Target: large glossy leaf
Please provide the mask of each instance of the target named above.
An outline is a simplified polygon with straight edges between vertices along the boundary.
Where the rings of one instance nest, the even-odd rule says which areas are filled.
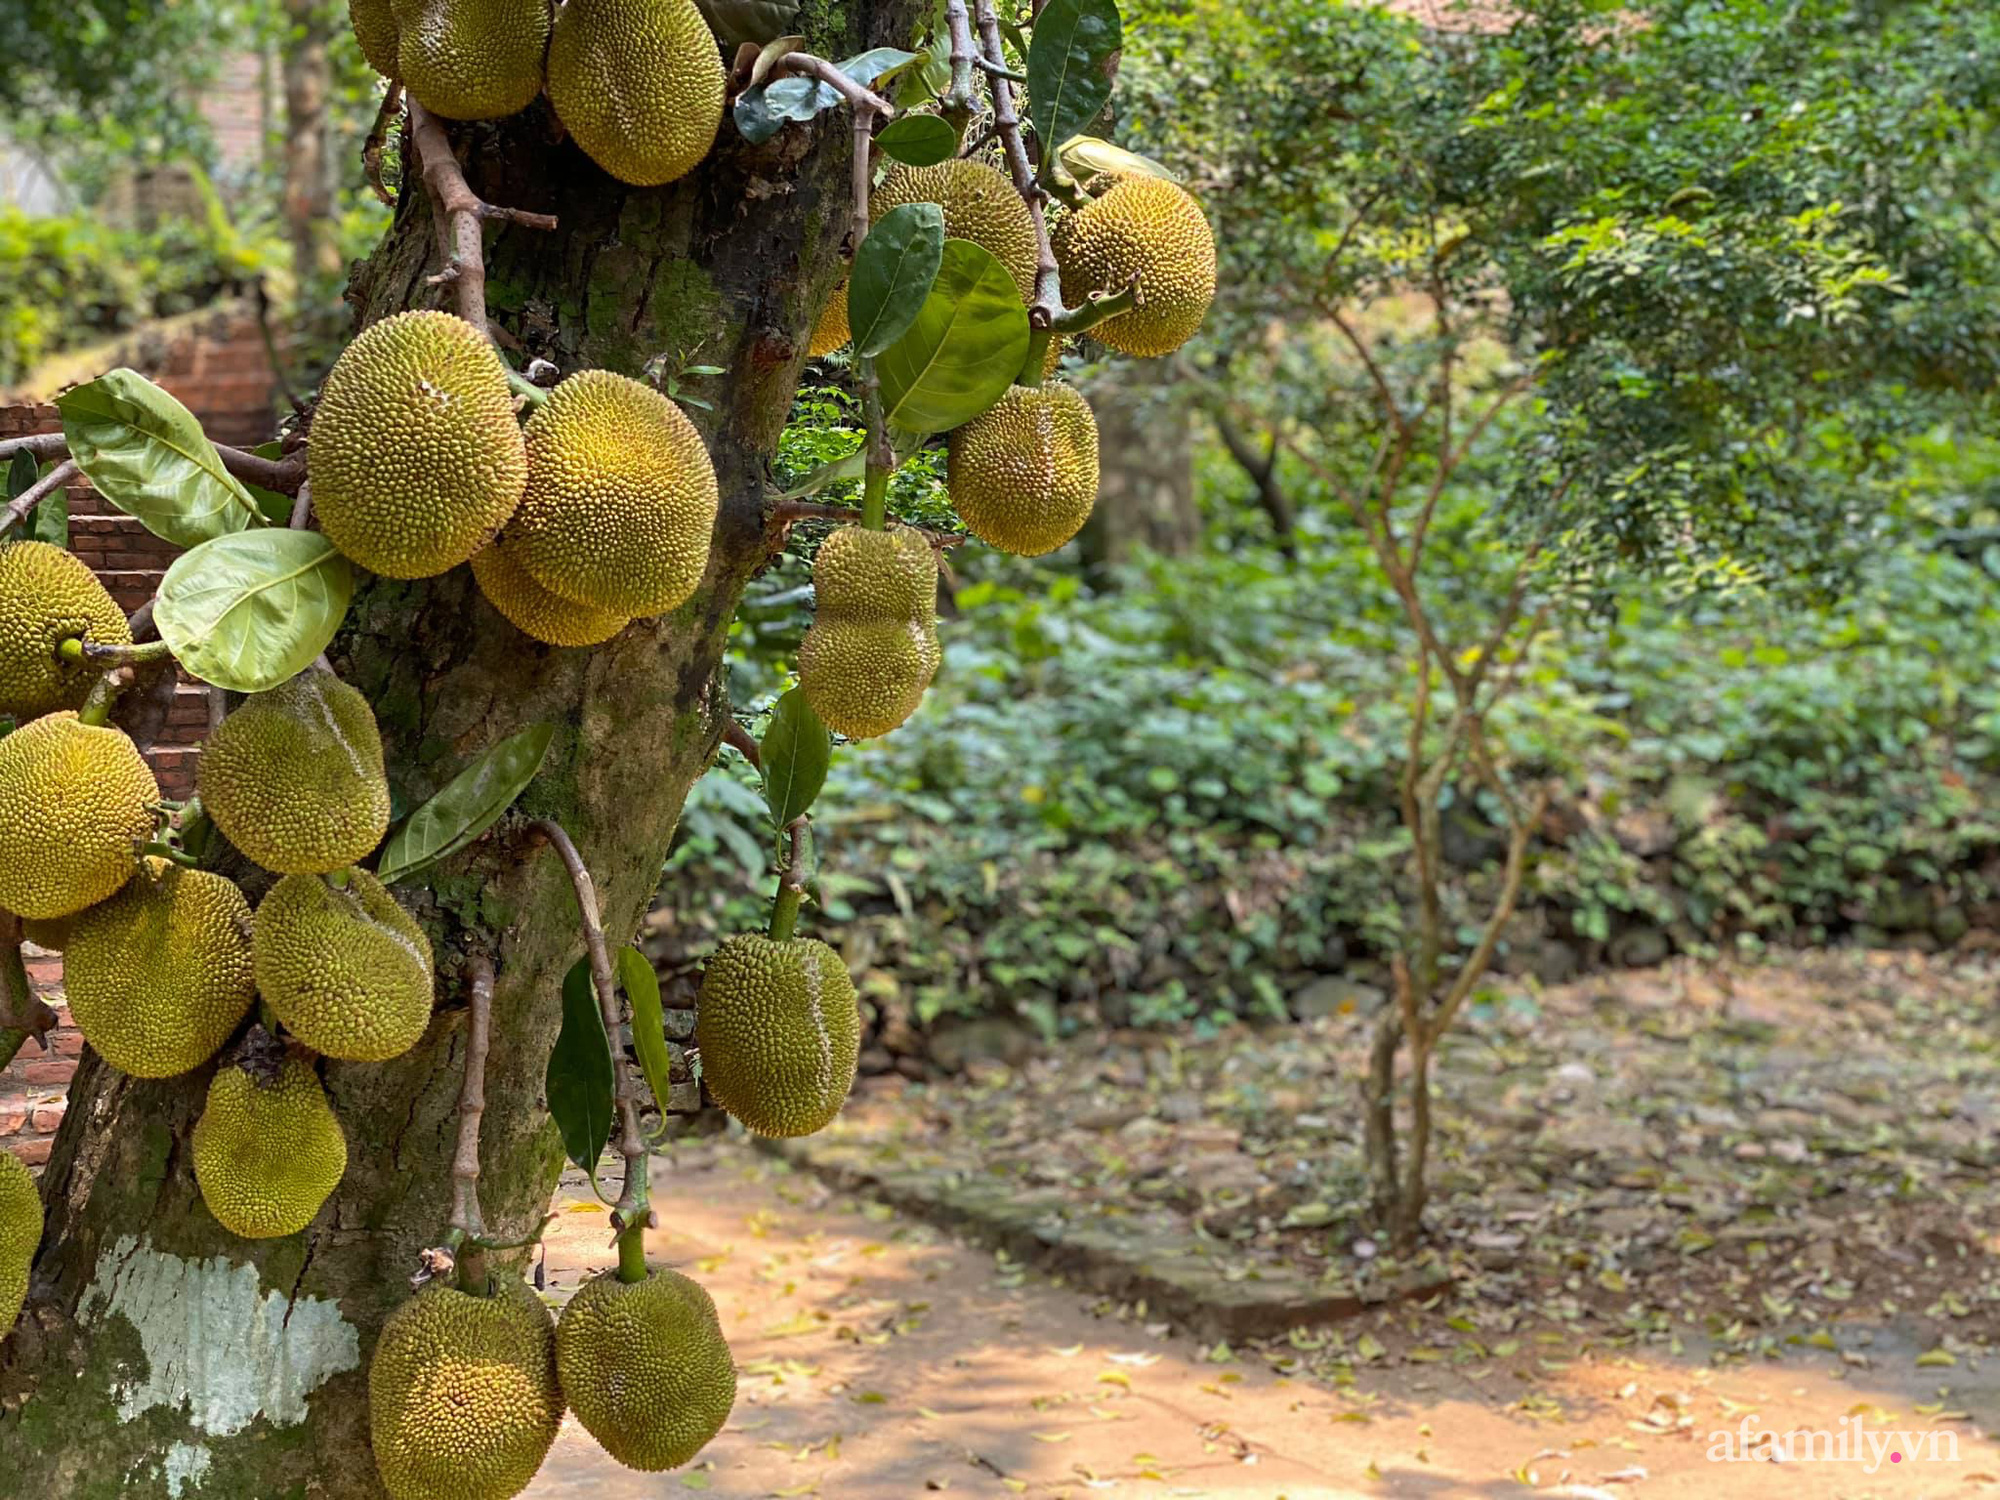
[[[935,203],[910,203],[895,208],[870,228],[853,263],[849,285],[849,319],[855,353],[863,357],[880,354],[908,330],[923,308],[941,266],[945,241],[943,209]]]
[[[217,537],[180,556],[167,570],[157,595],[154,620],[177,660],[197,678],[233,691],[252,693],[270,689],[298,674],[324,650],[344,618],[354,589],[351,566],[320,533],[302,530],[262,529]]]
[[[141,521],[150,532],[186,549],[263,523],[257,504],[242,484],[230,475],[193,415],[167,392],[133,371],[121,367],[57,398],[71,455],[106,501]]]
[[[1116,0],[1050,0],[1035,22],[1027,62],[1030,117],[1046,160],[1060,144],[1087,130],[1100,117],[1109,101],[1122,47],[1122,22]]]
[[[958,132],[943,118],[933,115],[907,114],[894,121],[877,134],[874,142],[885,155],[912,166],[923,167],[938,164],[956,155],[960,144]]]
[[[1081,182],[1099,173],[1151,176],[1178,183],[1179,177],[1163,164],[1094,136],[1078,135],[1065,141],[1060,150],[1060,160],[1067,171]]]
[[[554,726],[543,722],[522,730],[482,752],[447,785],[410,815],[390,837],[378,865],[377,876],[385,883],[404,881],[424,872],[470,844],[495,824],[539,772],[554,733]]]
[[[947,238],[936,282],[912,326],[876,359],[885,413],[890,425],[909,433],[935,433],[959,426],[995,403],[1020,371],[1029,343],[1028,314],[1010,272],[985,249],[968,241]]]
[[[759,747],[765,794],[775,829],[781,830],[808,811],[824,785],[831,759],[831,734],[796,686],[780,697]]]
[[[743,91],[733,107],[734,121],[745,140],[756,145],[768,140],[789,122],[804,122],[842,103],[840,94],[830,86],[811,78],[788,77]],[[874,86],[917,59],[917,54],[893,48],[876,48],[837,64],[841,72],[866,86]]]
[[[785,34],[792,26],[798,11],[798,0],[695,0],[716,36],[732,51],[746,42],[763,44]]]
[[[614,1071],[610,1045],[586,956],[571,967],[562,984],[562,1027],[547,1064],[545,1091],[548,1108],[558,1127],[568,1159],[595,1179],[596,1167],[610,1136],[614,1097]]]
[[[671,1059],[666,1044],[663,1008],[658,976],[643,951],[629,947],[620,950],[616,958],[616,974],[631,1007],[631,1032],[640,1067],[663,1117],[668,1114],[671,1094]]]

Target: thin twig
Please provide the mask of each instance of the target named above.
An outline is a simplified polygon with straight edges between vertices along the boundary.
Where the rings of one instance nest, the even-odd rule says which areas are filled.
[[[807,52],[795,51],[786,54],[773,65],[773,73],[813,77],[839,93],[858,114],[874,114],[885,120],[895,117],[896,109],[887,100],[843,72],[835,64]]]
[[[392,121],[402,110],[402,87],[399,80],[390,79],[363,148],[364,175],[368,185],[381,202],[394,208],[398,197],[388,191],[382,179],[382,159]]]
[[[79,474],[79,468],[73,460],[65,460],[7,504],[0,516],[0,538],[4,536],[26,520],[41,501],[65,486]]]
[[[311,512],[310,483],[302,483],[298,489],[289,522],[289,530],[304,530],[309,523]]]
[[[767,529],[782,537],[783,529],[801,520],[825,520],[859,524],[864,514],[857,508],[833,504],[800,500],[781,500],[774,503],[766,513]],[[920,527],[908,527],[929,539],[934,547],[944,549],[960,545],[971,539],[965,534]]]
[[[449,1221],[454,1246],[463,1247],[460,1271],[462,1285],[479,1286],[486,1280],[482,1242],[486,1233],[478,1192],[480,1173],[480,1132],[485,1103],[485,1071],[490,1044],[491,1014],[496,975],[492,961],[484,955],[473,955],[469,967],[468,1024],[456,1146],[452,1167],[452,1206]]]
[[[30,452],[40,461],[68,453],[67,437],[61,432],[28,435],[0,440],[0,460],[10,460],[18,452]]]
[[[483,221],[498,219],[548,231],[558,227],[555,216],[491,205],[472,193],[441,122],[412,98],[407,101],[413,145],[421,164],[421,175],[437,214],[437,235],[444,267],[432,283],[452,285],[459,316],[490,339],[485,303],[486,277],[482,231]]]
[[[945,13],[950,42],[951,83],[939,106],[948,116],[955,111],[968,123],[975,107],[974,80],[975,47],[965,0],[946,0]]]
[[[236,478],[263,488],[290,494],[305,480],[307,469],[303,450],[276,460],[222,444],[213,444],[226,471]],[[53,433],[0,441],[0,460],[10,459],[15,452],[28,451],[45,460],[68,452],[67,439],[62,433]],[[54,477],[54,473],[44,478],[43,484]],[[8,527],[0,524],[0,534]],[[18,505],[25,495],[13,502]]]
[[[752,767],[762,773],[761,752],[759,744],[739,722],[731,717],[724,734],[724,742],[742,754]]]
[[[1043,206],[1045,194],[1037,183],[1035,170],[1021,135],[1021,126],[1005,64],[1004,45],[994,0],[977,0],[977,20],[986,63],[1000,72],[988,71],[987,77],[995,108],[996,127],[1015,187],[1027,205],[1035,233],[1037,261],[1033,303],[1029,309],[1031,328],[1050,329],[1064,312],[1060,288],[1060,273],[1052,248]]]

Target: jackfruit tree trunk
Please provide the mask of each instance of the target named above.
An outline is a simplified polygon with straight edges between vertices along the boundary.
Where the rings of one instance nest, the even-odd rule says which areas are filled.
[[[236,1241],[205,1212],[192,1175],[188,1140],[211,1070],[159,1082],[131,1081],[86,1055],[43,1184],[49,1217],[24,1320],[0,1352],[0,1497],[243,1500],[380,1496],[367,1439],[365,1367],[382,1319],[405,1297],[420,1248],[439,1242],[448,1215],[454,1108],[461,1077],[464,956],[488,943],[499,959],[480,1184],[490,1233],[525,1236],[547,1206],[562,1154],[540,1098],[563,973],[581,950],[570,885],[553,853],[522,855],[503,826],[405,898],[438,944],[441,1010],[416,1050],[386,1065],[326,1064],[326,1083],[351,1145],[347,1177],[309,1231],[283,1240]],[[785,421],[814,316],[833,283],[848,218],[849,129],[838,113],[749,149],[726,123],[715,154],[694,177],[660,190],[625,189],[590,166],[540,105],[505,123],[453,127],[472,188],[490,202],[558,214],[556,233],[510,226],[488,238],[489,302],[502,337],[568,371],[597,366],[637,374],[650,358],[727,367],[727,375],[690,384],[715,410],[690,412],[709,440],[724,498],[710,574],[692,602],[593,651],[545,649],[513,630],[480,600],[466,569],[420,583],[368,582],[331,654],[337,669],[376,704],[400,811],[418,803],[484,747],[536,721],[559,726],[549,757],[516,817],[554,817],[571,832],[597,878],[608,934],[629,937],[650,903],[685,793],[713,755],[729,713],[719,668],[728,624],[744,582],[763,560],[766,463]],[[413,181],[382,246],[354,279],[362,319],[443,301],[430,210]],[[908,41],[916,7],[904,0],[836,6],[809,0],[797,27],[822,56]]]

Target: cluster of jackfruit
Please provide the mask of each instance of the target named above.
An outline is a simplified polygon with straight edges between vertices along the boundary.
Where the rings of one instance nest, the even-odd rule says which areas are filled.
[[[65,640],[80,639],[95,644],[127,645],[132,641],[125,616],[88,567],[69,552],[44,543],[30,541],[0,544],[0,714],[24,721],[55,710],[79,708],[98,674],[94,668],[60,659],[58,649]]]
[[[1216,283],[1216,249],[1213,233],[1198,203],[1183,188],[1161,178],[1133,174],[1112,179],[1102,193],[1062,220],[1052,235],[1065,303],[1080,306],[1091,294],[1116,293],[1137,277],[1142,305],[1095,326],[1093,336],[1113,350],[1147,358],[1177,351],[1200,327],[1213,297]]]
[[[857,993],[839,954],[815,939],[775,939],[751,933],[726,939],[705,966],[699,997],[695,1038],[702,1062],[702,1078],[718,1104],[751,1131],[768,1137],[797,1137],[814,1133],[834,1120],[852,1088],[859,1054],[860,1022]]]
[[[972,533],[996,548],[1022,556],[1040,556],[1061,547],[1078,532],[1094,507],[1099,481],[1098,436],[1093,414],[1083,396],[1064,384],[1011,387],[996,405],[953,431],[948,438],[947,488],[954,507]]]
[[[901,725],[915,712],[942,659],[936,628],[937,557],[926,537],[903,526],[879,531],[844,525],[824,540],[814,562],[815,618],[799,647],[799,684],[813,710],[833,730],[856,740],[879,736]]]
[[[347,1143],[311,1064],[299,1056],[286,1057],[267,1079],[246,1066],[225,1066],[216,1073],[192,1137],[193,1164],[198,1186],[209,1210],[227,1230],[245,1239],[293,1235],[310,1224],[343,1175],[347,1159]]]
[[[44,1215],[36,1186],[26,1167],[12,1153],[0,1149],[0,1340],[4,1340],[20,1313],[28,1289],[31,1264],[42,1233]]]
[[[713,145],[723,114],[726,77],[718,44],[695,0],[569,0],[551,20],[550,0],[349,0],[350,19],[365,59],[385,77],[399,78],[411,97],[436,116],[465,120],[501,118],[527,107],[543,90],[566,130],[600,167],[626,183],[644,186],[672,182],[697,166]]]

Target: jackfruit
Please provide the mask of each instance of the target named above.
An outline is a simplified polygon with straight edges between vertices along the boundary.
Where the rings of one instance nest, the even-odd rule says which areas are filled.
[[[527,424],[528,484],[507,537],[515,559],[540,586],[576,604],[629,617],[656,615],[677,607],[695,591],[706,569],[719,501],[717,477],[701,436],[678,406],[645,384],[608,371],[592,369],[563,380]]]
[[[407,579],[443,574],[485,546],[512,515],[527,481],[526,452],[503,367],[491,346],[467,322],[440,311],[400,313],[369,326],[343,351],[325,380],[311,427],[307,461],[315,514],[325,535],[345,556],[385,577]]]
[[[377,1471],[393,1500],[508,1500],[530,1484],[554,1441],[565,1408],[557,1377],[555,1328],[548,1309],[524,1282],[507,1276],[490,1296],[469,1295],[441,1282],[432,1282],[394,1312],[384,1324],[369,1370],[370,1432]]]
[[[161,799],[156,780],[130,739],[117,729],[84,725],[73,712],[56,712],[31,722],[0,739],[0,907],[29,919],[56,919],[84,910],[117,892],[137,869],[137,847],[151,836],[155,820],[150,808]]]
[[[1053,236],[1065,304],[1080,307],[1091,293],[1120,291],[1136,272],[1144,305],[1095,325],[1092,335],[1113,350],[1141,357],[1164,355],[1178,349],[1199,329],[1215,292],[1216,250],[1213,234],[1197,202],[1179,186],[1157,177],[1133,176],[1118,179],[1106,192],[1063,220]]]
[[[348,0],[349,17],[356,40],[368,65],[385,78],[397,78],[400,68],[397,23],[390,0]]]
[[[24,721],[54,710],[80,708],[101,669],[60,659],[56,653],[62,641],[78,637],[97,644],[128,645],[132,641],[124,614],[85,564],[68,552],[45,543],[31,541],[0,545],[0,714]]]
[[[25,1166],[10,1152],[0,1149],[0,1341],[4,1341],[20,1313],[28,1290],[30,1266],[42,1233],[43,1212],[35,1182]]]
[[[710,1294],[686,1276],[665,1269],[652,1271],[644,1281],[627,1284],[610,1270],[581,1285],[563,1311],[557,1329],[557,1364],[562,1391],[577,1419],[614,1459],[632,1469],[660,1472],[689,1462],[720,1431],[733,1406],[737,1374]]]
[[[457,120],[495,119],[513,114],[531,103],[542,91],[544,58],[550,31],[548,0],[391,0],[397,31],[399,76],[409,94],[434,115]]]
[[[808,357],[819,358],[838,350],[850,342],[852,337],[848,313],[848,283],[842,280],[825,306],[809,338]]]
[[[858,740],[887,733],[907,720],[916,710],[942,659],[935,627],[938,568],[935,553],[923,535],[904,527],[879,532],[848,525],[827,536],[814,563],[816,615],[799,648],[799,684],[817,715],[836,732]]]
[[[471,559],[471,568],[483,596],[507,620],[524,633],[547,644],[568,647],[593,646],[613,637],[629,623],[628,617],[572,603],[541,587],[514,559],[509,538],[504,535]]]
[[[1076,534],[1093,509],[1099,482],[1098,438],[1094,417],[1085,399],[1070,387],[1057,384],[1034,388],[1012,386],[995,406],[950,433],[948,440],[948,489],[953,505],[970,530],[989,545],[1022,556],[1040,556],[1062,546]]]
[[[309,1225],[341,1179],[347,1160],[346,1141],[312,1066],[297,1056],[285,1059],[272,1082],[261,1082],[239,1066],[225,1066],[216,1073],[192,1136],[193,1168],[204,1202],[217,1220],[234,1235],[250,1239],[281,1237],[295,1233]]]
[[[209,737],[197,762],[197,782],[203,807],[235,848],[262,867],[283,874],[324,872],[345,867],[373,852],[386,832],[391,807],[382,746],[373,710],[359,691],[329,674],[310,669],[278,687],[245,700]]]
[[[727,938],[706,964],[699,995],[695,1039],[700,1052],[703,1079],[717,1102],[748,1129],[762,1136],[794,1137],[812,1134],[834,1120],[851,1089],[859,1057],[860,1021],[856,990],[839,956],[823,942],[798,938],[779,941],[753,934]]]
[[[305,1045],[327,1056],[352,1061],[381,1061],[401,1055],[416,1043],[429,1023],[434,993],[433,953],[428,938],[372,874],[355,868],[342,888],[317,875],[289,875],[277,882],[259,904],[255,921],[254,950],[257,988],[279,1020]]]
[[[1025,305],[1033,302],[1037,259],[1037,242],[1030,211],[1008,177],[984,162],[956,158],[928,167],[895,166],[871,198],[871,220],[878,220],[894,208],[913,202],[937,203],[943,211],[945,236],[974,242],[994,255],[1013,277]]]
[[[547,94],[561,123],[599,167],[629,185],[652,186],[677,180],[698,165],[712,148],[723,114],[726,77],[716,39],[693,0],[567,0],[556,17],[547,60]]]
[[[199,1067],[223,1045],[251,1007],[254,997],[249,905],[234,883],[219,874],[187,868],[150,858],[118,894],[75,918],[64,960],[69,1013],[89,1043],[110,1065],[136,1078],[165,1078]]]

